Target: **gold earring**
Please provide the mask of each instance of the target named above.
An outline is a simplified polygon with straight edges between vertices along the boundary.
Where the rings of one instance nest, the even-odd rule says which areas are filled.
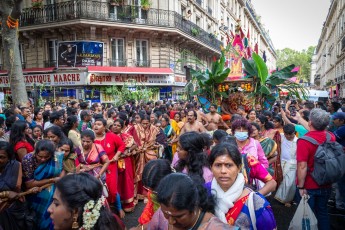
[[[72,229],[79,229],[79,225],[77,221],[78,217],[78,216],[76,213],[73,217]]]

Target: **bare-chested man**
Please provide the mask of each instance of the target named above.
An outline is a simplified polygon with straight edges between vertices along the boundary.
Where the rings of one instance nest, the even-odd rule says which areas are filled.
[[[187,114],[187,122],[183,127],[180,133],[181,134],[186,133],[184,132],[189,132],[194,131],[199,133],[206,132],[206,130],[202,123],[196,120],[197,118],[197,113],[193,110],[189,110]]]
[[[208,122],[206,117],[204,113],[198,109],[198,108],[197,104],[188,104],[187,107],[188,112],[190,110],[194,110],[196,112],[197,116],[196,120],[203,124],[205,126],[207,126]]]
[[[217,130],[219,125],[221,124],[227,129],[229,129],[228,125],[224,122],[222,118],[217,112],[217,106],[215,105],[211,105],[209,111],[210,109],[210,113],[209,113],[205,115],[208,121],[208,126],[207,124],[206,129],[209,131],[213,131]]]

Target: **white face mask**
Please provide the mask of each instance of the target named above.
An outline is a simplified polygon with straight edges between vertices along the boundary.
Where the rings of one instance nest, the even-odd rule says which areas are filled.
[[[244,140],[248,139],[248,133],[247,131],[243,132],[239,131],[236,131],[234,135],[237,140],[242,141],[246,141]]]

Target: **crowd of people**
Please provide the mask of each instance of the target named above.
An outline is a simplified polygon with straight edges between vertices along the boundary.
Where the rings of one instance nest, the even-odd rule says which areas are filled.
[[[318,146],[301,137],[312,137],[320,145],[328,138],[345,146],[345,113],[341,104],[334,102],[327,104],[293,100],[285,103],[276,103],[271,111],[263,110],[259,104],[247,112],[241,107],[225,120],[217,113],[217,105],[211,105],[207,114],[195,103],[180,101],[161,101],[137,104],[134,100],[117,107],[102,104],[72,101],[63,107],[49,103],[36,108],[31,104],[6,109],[0,116],[0,229],[126,229],[122,220],[126,214],[134,211],[138,202],[142,201],[146,204],[139,219],[138,229],[277,229],[272,208],[266,197],[271,195],[285,206],[290,206],[308,193],[309,203],[317,218],[319,229],[331,229],[327,209],[333,184],[319,185],[311,175],[314,168],[314,156]],[[343,175],[333,187],[336,191],[336,209],[345,211],[345,179]]]

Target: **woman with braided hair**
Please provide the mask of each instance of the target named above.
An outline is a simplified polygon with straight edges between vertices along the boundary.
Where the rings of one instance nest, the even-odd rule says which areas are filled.
[[[198,177],[206,183],[212,181],[213,177],[212,173],[208,166],[207,158],[207,154],[204,152],[205,142],[201,134],[194,132],[186,132],[179,137],[179,141],[177,147],[177,154],[175,154],[172,164],[177,172],[181,172],[186,174],[192,177]]]
[[[102,184],[94,177],[86,173],[81,173],[77,174],[71,174],[64,177],[56,183],[56,188],[52,202],[48,209],[51,218],[54,224],[54,229],[67,230],[73,229],[114,230],[123,229],[125,228],[118,223],[118,218],[110,212],[108,208],[104,206],[105,198],[102,194]]]

